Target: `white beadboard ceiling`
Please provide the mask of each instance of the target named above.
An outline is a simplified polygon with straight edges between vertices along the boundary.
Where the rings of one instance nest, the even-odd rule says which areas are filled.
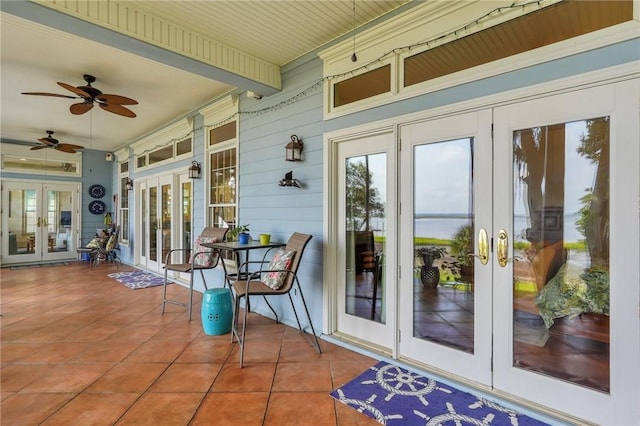
[[[0,103],[0,136],[3,141],[16,141],[36,146],[38,138],[46,136],[45,130],[54,130],[57,139],[95,149],[113,151],[180,118],[221,95],[234,89],[233,85],[197,74],[176,63],[165,64],[79,36],[77,32],[57,29],[53,22],[59,13],[29,2],[27,12],[18,13],[4,1],[0,3],[0,74],[1,80]],[[354,27],[353,0],[247,0],[217,1],[157,1],[111,2],[130,6],[208,37],[247,54],[279,66],[283,66],[333,40],[352,33]],[[88,113],[77,116],[69,113],[69,106],[77,101],[64,98],[21,95],[23,91],[71,94],[55,83],[61,82],[76,86],[84,85],[83,74],[93,74],[97,79],[93,85],[104,93],[121,95],[136,99],[140,104],[129,107],[139,116],[135,118],[120,117],[95,107]],[[411,0],[355,0],[355,26],[359,27],[402,6]]]

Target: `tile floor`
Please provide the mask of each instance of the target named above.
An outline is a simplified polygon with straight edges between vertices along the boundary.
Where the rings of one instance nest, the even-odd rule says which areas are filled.
[[[162,287],[131,290],[106,276],[116,270],[112,264],[89,270],[85,265],[70,265],[12,270],[6,267],[1,270],[1,389],[0,421],[1,425],[279,425],[372,425],[376,422],[332,399],[328,393],[377,362],[373,359],[323,341],[320,355],[298,330],[257,315],[250,315],[245,353],[245,368],[239,369],[237,344],[230,343],[230,335],[210,336],[204,334],[199,317],[201,294],[196,292],[193,322],[187,321],[185,308],[171,305],[163,316],[160,312]],[[170,285],[170,295],[186,300],[188,293],[182,286]],[[121,266],[120,271],[132,269]]]

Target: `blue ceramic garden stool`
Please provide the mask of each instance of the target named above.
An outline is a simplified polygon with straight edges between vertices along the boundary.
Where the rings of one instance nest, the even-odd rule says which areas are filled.
[[[203,294],[201,314],[204,332],[208,335],[220,335],[225,334],[231,331],[233,311],[231,290],[227,288],[216,288],[207,290]]]

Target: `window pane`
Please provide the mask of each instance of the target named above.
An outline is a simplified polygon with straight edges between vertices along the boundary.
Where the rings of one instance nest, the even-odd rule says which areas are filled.
[[[236,138],[236,120],[216,128],[210,130],[209,146],[229,140]]]
[[[149,165],[165,160],[169,159],[173,157],[173,145],[165,147],[149,153]]]
[[[391,83],[391,71],[390,64],[382,67],[340,82],[334,85],[334,107],[338,107],[344,105],[390,91]]]
[[[191,152],[191,138],[187,138],[189,139],[186,139],[176,143],[176,156],[189,153]]]

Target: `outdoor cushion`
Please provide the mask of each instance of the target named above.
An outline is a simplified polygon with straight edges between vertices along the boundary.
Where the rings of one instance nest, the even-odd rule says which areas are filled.
[[[273,272],[265,272],[261,274],[261,279],[266,285],[275,290],[276,290],[283,286],[287,273],[285,272],[276,272],[290,269],[291,263],[296,251],[294,250],[288,250],[281,247],[271,260],[267,269]]]
[[[214,237],[208,237],[198,236],[195,241],[194,249],[189,260],[189,263],[193,263],[195,266],[206,267],[210,267],[214,266],[214,253],[213,249],[201,246],[202,243],[212,243],[218,240]]]

